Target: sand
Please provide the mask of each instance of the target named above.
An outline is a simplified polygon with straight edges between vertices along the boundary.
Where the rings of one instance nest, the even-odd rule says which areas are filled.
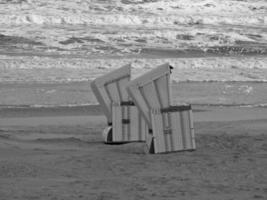
[[[101,132],[105,126],[105,119],[99,107],[95,106],[88,106],[84,108],[60,108],[60,112],[47,108],[35,108],[11,109],[0,112],[0,200],[17,199],[21,200],[40,199],[49,199],[53,200],[60,199],[149,199],[234,199],[238,200],[251,199],[267,199],[267,108],[223,107],[194,106],[195,125],[197,150],[192,152],[181,152],[153,155],[145,153],[145,143],[132,143],[121,145],[104,145],[101,136]]]
[[[78,199],[91,200],[117,199],[142,200],[176,199],[221,200],[267,199],[267,91],[267,67],[266,0],[235,0],[221,1],[217,0],[112,0],[108,1],[90,0],[55,1],[51,0],[0,0],[0,195],[0,200],[74,200]],[[99,76],[126,64],[131,64],[133,78],[166,62],[173,66],[172,74],[174,103],[193,103],[197,150],[190,152],[180,152],[156,155],[146,154],[145,143],[130,143],[122,145],[104,145],[101,133],[106,124],[106,120],[99,106],[90,106],[97,103],[88,83]]]

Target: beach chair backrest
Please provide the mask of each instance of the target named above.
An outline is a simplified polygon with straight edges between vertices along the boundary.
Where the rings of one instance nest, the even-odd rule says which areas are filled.
[[[103,109],[103,111],[107,118],[108,122],[108,123],[112,123],[112,106],[118,104],[118,105],[122,102],[126,102],[130,99],[129,98],[128,94],[125,88],[125,86],[130,80],[131,73],[131,69],[130,65],[126,65],[102,76],[98,78],[91,82],[91,87],[98,101]]]
[[[132,81],[130,81],[126,88],[130,96],[140,112],[147,122],[150,133],[146,139],[147,144],[151,153],[159,153],[188,150],[195,150],[195,140],[191,105],[172,105],[171,98],[170,77],[171,71],[171,67],[167,62],[166,64],[159,66],[145,74]]]
[[[149,127],[152,128],[151,113],[153,111],[159,111],[170,106],[171,105],[170,82],[170,77],[171,69],[170,64],[166,63],[150,71],[130,82],[126,87],[130,96],[146,121]]]

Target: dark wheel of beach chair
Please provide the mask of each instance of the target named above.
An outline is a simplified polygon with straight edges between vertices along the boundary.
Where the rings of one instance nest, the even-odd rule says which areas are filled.
[[[130,65],[126,65],[102,76],[97,78],[91,83],[91,87],[99,103],[100,104],[107,119],[108,125],[103,132],[104,139],[105,143],[113,144],[114,143],[121,143],[139,141],[145,141],[145,138],[148,133],[148,129],[143,117],[141,115],[137,108],[134,104],[129,97],[125,87],[130,80],[131,76],[131,69]]]
[[[129,94],[140,112],[147,123],[150,130],[150,133],[146,140],[148,147],[150,153],[159,153],[188,150],[192,150],[196,149],[191,106],[192,105],[179,105],[173,106],[172,103],[170,83],[171,68],[169,64],[164,64],[129,82],[126,88]]]

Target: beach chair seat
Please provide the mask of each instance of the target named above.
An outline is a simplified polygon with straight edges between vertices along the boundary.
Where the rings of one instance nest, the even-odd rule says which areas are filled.
[[[125,88],[126,84],[130,81],[131,75],[131,69],[130,64],[122,67],[104,75],[97,78],[91,82],[91,86],[92,90],[101,106],[106,117],[108,126],[103,130],[104,141],[107,143],[120,143],[138,141],[145,141],[145,136],[148,131],[147,125],[136,107],[129,97],[127,92]]]
[[[146,140],[148,147],[150,153],[160,153],[176,151],[191,150],[196,149],[191,105],[172,105],[170,82],[171,66],[167,63],[156,68],[133,80],[129,82],[126,88],[130,96],[148,125],[150,133]]]

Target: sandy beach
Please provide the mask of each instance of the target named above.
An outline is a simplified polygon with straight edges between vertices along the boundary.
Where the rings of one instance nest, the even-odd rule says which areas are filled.
[[[118,200],[238,200],[267,199],[267,25],[267,0],[100,0],[45,0],[0,0],[0,200]],[[197,151],[179,152],[155,155],[147,153],[145,143],[130,143],[118,145],[107,145],[103,143],[102,132],[106,125],[106,120],[90,87],[90,82],[99,76],[130,63],[132,79],[167,62],[172,66],[171,83],[173,100],[172,105],[188,103],[192,103]]]
[[[99,106],[86,106],[82,108],[59,108],[58,112],[48,108],[21,108],[2,110],[0,116],[0,199],[92,199],[204,199],[266,199],[267,195],[266,159],[267,147],[267,108],[193,106],[194,112],[197,150],[193,152],[180,152],[156,155],[146,154],[144,143],[131,143],[120,145],[105,145],[101,136],[101,132],[105,126],[105,118]]]

